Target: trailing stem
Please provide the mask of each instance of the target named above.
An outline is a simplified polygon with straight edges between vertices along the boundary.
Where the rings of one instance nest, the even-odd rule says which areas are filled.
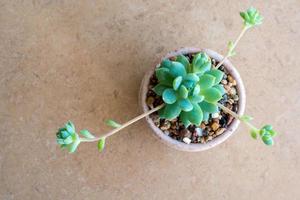
[[[92,139],[84,138],[80,138],[81,142],[94,142],[104,138],[106,138],[116,133],[130,125],[147,116],[163,108],[164,104],[161,104],[153,109],[146,112],[136,117],[125,123],[119,127],[114,129],[107,133],[102,136],[93,138]]]
[[[238,37],[232,45],[230,45],[229,49],[226,55],[218,64],[215,68],[216,69],[218,69],[225,61],[227,59],[235,54],[234,51],[234,50],[236,47],[238,43],[242,37],[248,29],[250,27],[244,26],[241,32]]]
[[[242,117],[244,116],[240,116],[236,113],[229,109],[223,105],[219,103],[217,103],[218,108],[219,107],[224,111],[232,116],[238,120],[242,121],[243,122],[252,130],[260,130],[258,129],[247,120],[244,118]]]

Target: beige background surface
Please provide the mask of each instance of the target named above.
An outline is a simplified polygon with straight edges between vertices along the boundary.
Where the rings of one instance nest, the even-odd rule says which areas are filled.
[[[263,199],[300,199],[300,116],[300,65],[300,34],[300,0],[244,1],[233,0],[221,1],[214,0],[206,1],[158,1],[117,0],[97,1],[54,1],[0,1],[0,8],[0,195],[0,199],[66,199],[230,199],[234,200]],[[236,38],[241,28],[241,19],[237,13],[251,5],[257,7],[265,17],[263,25],[250,31],[242,40],[237,50],[239,54],[231,60],[240,71],[247,89],[247,113],[254,116],[256,124],[272,123],[281,134],[276,139],[276,145],[270,149],[258,141],[252,141],[245,126],[240,126],[235,135],[221,145],[209,151],[201,153],[184,153],[168,148],[152,136],[144,121],[139,122],[109,139],[105,152],[101,154],[97,152],[96,144],[84,144],[79,147],[79,152],[73,155],[60,150],[55,142],[55,130],[69,119],[73,120],[79,129],[86,128],[98,134],[108,130],[103,121],[109,118],[124,122],[140,113],[137,99],[140,81],[148,68],[153,66],[160,56],[178,47],[189,46],[209,48],[224,53],[227,41]]]

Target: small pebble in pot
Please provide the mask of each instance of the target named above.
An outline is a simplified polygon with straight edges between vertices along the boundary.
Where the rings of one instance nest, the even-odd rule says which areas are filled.
[[[199,137],[202,136],[203,136],[203,130],[200,128],[196,128],[195,131],[198,137],[199,135]]]
[[[215,131],[220,127],[220,124],[215,122],[213,122],[211,126],[212,130]]]
[[[203,136],[207,136],[208,135],[208,131],[207,130],[203,130],[203,134],[202,132]]]
[[[226,102],[226,107],[231,110],[233,106],[233,105],[228,102],[227,104]]]
[[[184,137],[183,140],[184,143],[189,144],[191,143],[191,139],[187,137]]]
[[[212,65],[216,66],[216,60],[215,59],[211,59],[212,63]]]
[[[236,95],[236,89],[235,88],[231,88],[229,91],[229,94],[234,95]]]
[[[192,134],[188,129],[182,129],[179,134],[182,138],[183,137],[191,138]]]
[[[224,80],[221,80],[221,82],[223,85],[227,85],[228,81],[226,79],[222,79]]]
[[[234,80],[232,76],[230,75],[228,75],[227,78],[230,83],[232,83]]]
[[[153,108],[153,104],[155,100],[155,98],[151,96],[149,96],[146,101],[146,104],[151,108]]]
[[[229,85],[224,85],[224,89],[229,92],[231,88]]]
[[[161,130],[166,130],[170,129],[171,125],[172,124],[168,121],[166,121],[161,125],[160,129],[161,127]]]
[[[200,126],[200,127],[202,130],[205,129],[206,125],[202,122]]]
[[[237,84],[236,80],[233,80],[232,83],[233,86],[236,86]]]
[[[234,101],[238,101],[239,100],[239,96],[238,95],[234,95],[233,98]]]
[[[212,121],[218,123],[219,125],[219,118],[213,118]]]
[[[206,143],[204,137],[201,137],[200,142],[201,143]]]
[[[213,113],[212,116],[212,118],[218,118],[219,117],[219,113]]]
[[[224,70],[224,66],[222,65],[218,68],[223,71]]]
[[[207,141],[211,141],[213,138],[210,134],[207,138]]]
[[[233,99],[229,99],[228,102],[229,104],[233,104],[234,102],[234,100]]]
[[[151,114],[150,116],[153,121],[155,125],[155,126],[159,127],[160,123],[160,120],[158,115]]]
[[[220,135],[227,129],[223,128],[221,128],[216,131],[216,136]]]

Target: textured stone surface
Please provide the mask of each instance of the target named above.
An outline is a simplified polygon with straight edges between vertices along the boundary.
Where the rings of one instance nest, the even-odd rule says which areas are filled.
[[[300,91],[299,45],[300,41],[300,29],[299,0],[273,1],[195,1],[147,1],[127,0],[95,1],[48,1],[1,1],[0,24],[0,161],[0,199],[90,199],[229,199],[233,200],[260,199],[299,199],[300,193],[300,139],[299,135]],[[55,130],[70,118],[80,128],[88,128],[93,132],[100,134],[110,129],[104,125],[103,120],[109,118],[123,122],[139,114],[137,97],[140,82],[147,69],[153,66],[157,59],[168,51],[185,46],[206,47],[224,53],[227,41],[236,37],[240,31],[241,23],[238,12],[252,4],[261,11],[265,18],[264,24],[246,34],[237,49],[238,55],[231,60],[240,71],[247,89],[247,113],[255,117],[255,123],[271,122],[281,134],[276,139],[276,146],[269,148],[251,139],[246,128],[241,125],[236,134],[220,146],[206,152],[193,154],[176,151],[167,147],[151,136],[151,132],[143,121],[136,124],[109,139],[105,153],[98,154],[95,143],[80,145],[78,154],[69,155],[59,149],[55,142]]]

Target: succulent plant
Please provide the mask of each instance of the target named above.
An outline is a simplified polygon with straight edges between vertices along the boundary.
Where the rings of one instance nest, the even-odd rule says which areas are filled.
[[[266,145],[273,145],[273,137],[277,134],[273,129],[271,125],[266,125],[259,129],[250,123],[252,117],[246,115],[240,116],[234,112],[218,102],[222,97],[225,92],[223,86],[219,84],[223,77],[224,73],[217,69],[224,63],[226,59],[236,54],[234,50],[240,40],[246,31],[250,28],[261,24],[263,19],[259,13],[255,8],[251,7],[246,11],[240,13],[244,25],[242,30],[238,37],[234,42],[230,41],[228,44],[228,51],[225,57],[214,67],[212,67],[211,60],[205,53],[201,52],[193,56],[192,61],[184,55],[180,55],[176,56],[175,60],[164,59],[155,71],[159,83],[152,89],[156,94],[162,97],[164,103],[134,118],[123,124],[120,124],[110,119],[106,123],[114,129],[99,137],[95,137],[87,130],[82,130],[79,132],[82,137],[78,135],[72,122],[66,123],[64,127],[59,129],[56,135],[58,144],[63,148],[67,148],[70,153],[74,153],[81,142],[98,142],[98,149],[100,152],[104,149],[107,138],[146,116],[158,111],[161,118],[172,119],[179,117],[183,124],[187,127],[191,124],[199,125],[203,121],[207,121],[210,115],[217,112],[221,109],[231,115],[235,118],[245,123],[250,129],[251,136],[255,139],[259,136]]]
[[[200,125],[201,122],[208,120],[209,114],[214,113],[219,111],[216,104],[222,97],[225,92],[223,85],[219,84],[223,77],[224,73],[221,71],[216,69],[212,69],[211,65],[211,61],[208,55],[203,52],[196,54],[190,63],[189,58],[183,55],[178,55],[174,62],[168,59],[164,59],[155,71],[156,76],[158,80],[158,84],[153,89],[157,95],[161,96],[166,105],[159,112],[160,117],[171,120],[179,116],[180,119],[184,124],[186,128],[191,124]]]

